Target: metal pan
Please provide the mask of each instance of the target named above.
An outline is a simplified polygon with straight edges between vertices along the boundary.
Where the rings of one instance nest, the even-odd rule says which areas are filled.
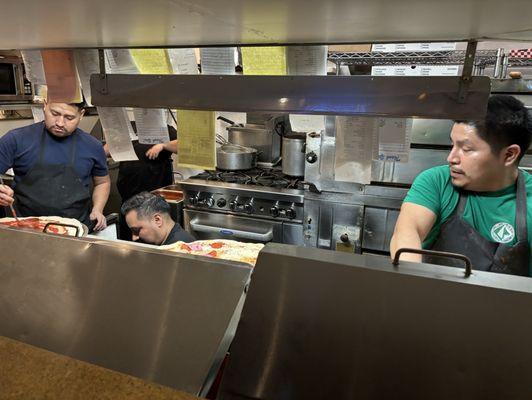
[[[231,171],[251,169],[256,166],[257,160],[257,150],[253,148],[238,145],[228,144],[220,146],[217,150],[217,168],[223,170]]]

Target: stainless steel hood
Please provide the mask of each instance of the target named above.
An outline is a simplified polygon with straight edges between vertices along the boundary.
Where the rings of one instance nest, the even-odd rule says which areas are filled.
[[[306,43],[332,43],[404,41],[448,41],[474,39],[495,39],[532,40],[532,27],[530,22],[532,3],[528,0],[508,0],[503,6],[499,1],[457,0],[425,0],[378,1],[366,0],[274,0],[266,2],[262,0],[95,0],[91,1],[71,0],[22,0],[15,2],[3,2],[0,17],[0,49],[103,47],[195,46]]]

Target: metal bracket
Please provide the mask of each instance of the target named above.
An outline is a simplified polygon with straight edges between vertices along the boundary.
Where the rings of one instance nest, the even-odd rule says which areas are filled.
[[[458,103],[465,103],[466,101],[468,90],[472,80],[472,73],[474,65],[476,49],[477,47],[477,41],[469,41],[467,46],[463,68],[461,79],[459,84],[458,93]]]
[[[108,92],[107,73],[106,75],[105,58],[104,49],[99,48],[98,51],[99,62],[100,74],[99,76],[101,81],[102,81],[102,85],[100,91],[103,94],[107,94]]]

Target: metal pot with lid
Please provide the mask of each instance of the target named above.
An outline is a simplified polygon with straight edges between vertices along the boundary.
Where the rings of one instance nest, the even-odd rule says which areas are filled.
[[[293,133],[283,137],[282,160],[282,172],[287,175],[296,177],[300,177],[304,176],[305,170],[305,158],[306,136],[305,134],[297,133]]]
[[[228,171],[245,170],[255,167],[257,162],[257,150],[253,148],[227,143],[229,144],[224,144],[217,149],[217,168]]]

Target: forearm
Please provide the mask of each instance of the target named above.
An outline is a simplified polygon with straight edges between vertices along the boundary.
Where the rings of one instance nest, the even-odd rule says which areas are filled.
[[[172,140],[172,141],[164,143],[163,146],[164,149],[173,153],[177,154],[178,150],[178,144],[177,140]]]
[[[396,251],[402,248],[422,249],[422,242],[420,237],[418,233],[415,229],[402,229],[395,231],[390,243],[390,251],[392,259],[395,255]],[[422,256],[418,254],[407,253],[403,253],[400,257],[401,260],[405,261],[422,262]]]
[[[100,183],[94,187],[93,192],[92,198],[93,206],[93,211],[98,211],[103,214],[103,210],[107,202],[110,192],[111,185],[110,181],[108,182]]]

